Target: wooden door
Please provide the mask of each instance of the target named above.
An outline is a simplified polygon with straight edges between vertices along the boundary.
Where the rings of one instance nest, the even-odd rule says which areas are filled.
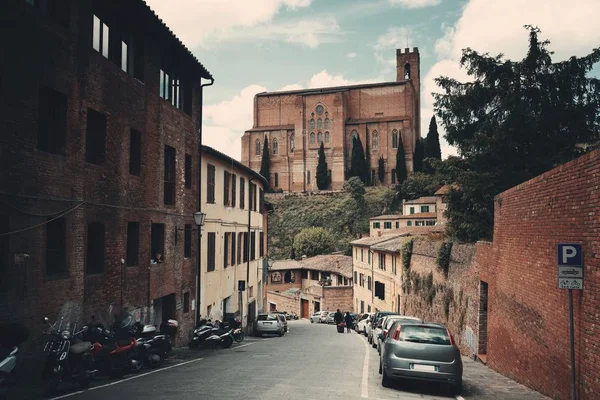
[[[309,312],[309,305],[308,300],[301,299],[301,303],[302,301],[301,318],[308,318],[310,317]]]

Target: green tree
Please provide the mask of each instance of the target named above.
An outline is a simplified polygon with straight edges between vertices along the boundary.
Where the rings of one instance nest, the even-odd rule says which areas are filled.
[[[385,164],[383,156],[380,156],[379,160],[378,161],[378,178],[380,183],[382,184],[384,183],[385,175]]]
[[[402,200],[413,200],[425,196],[432,196],[441,185],[437,177],[420,172],[414,172],[400,185],[399,190]]]
[[[437,122],[435,116],[432,116],[429,126],[429,130],[426,139],[426,143],[424,147],[425,152],[424,154],[424,158],[432,158],[436,159],[441,160],[441,150],[438,130],[437,126]]]
[[[352,177],[343,184],[343,190],[351,196],[355,201],[360,202],[364,202],[364,197],[366,192],[364,184],[359,177]]]
[[[461,63],[472,79],[467,84],[444,76],[436,79],[443,92],[435,95],[434,109],[444,124],[448,143],[457,147],[462,159],[445,160],[440,166],[444,173],[453,177],[458,189],[450,191],[447,215],[449,219],[448,231],[460,240],[469,241],[492,238],[494,200],[495,195],[580,155],[577,144],[597,142],[600,129],[600,79],[586,76],[600,60],[600,48],[583,57],[572,57],[565,61],[553,63],[548,49],[549,41],[538,41],[539,29],[526,25],[529,32],[529,48],[526,57],[519,61],[506,60],[502,55],[493,57],[487,54],[480,54],[469,48],[462,51]]]
[[[362,143],[359,137],[353,139],[353,144],[351,156],[351,162],[350,177],[359,177],[363,183],[367,183],[368,170],[366,166],[364,149],[363,148]]]
[[[294,260],[296,259],[295,250],[294,251],[293,241],[292,243],[291,250],[290,259]]]
[[[264,140],[263,152],[261,162],[260,175],[261,175],[267,179],[268,184],[266,189],[269,189],[270,183],[270,155],[269,150],[268,139],[266,136]]]
[[[330,230],[320,227],[309,227],[301,230],[294,238],[293,246],[295,255],[311,257],[322,254],[327,254],[334,251],[336,242]]]
[[[396,177],[398,184],[402,184],[406,180],[407,176],[406,159],[404,147],[403,142],[400,135],[396,157]]]
[[[318,153],[318,163],[316,173],[317,186],[319,190],[326,190],[329,184],[328,167],[325,158],[324,144],[322,141]]]
[[[423,167],[424,153],[425,142],[423,138],[419,138],[416,142],[414,154],[413,159],[413,171],[416,172],[421,172],[423,171]]]

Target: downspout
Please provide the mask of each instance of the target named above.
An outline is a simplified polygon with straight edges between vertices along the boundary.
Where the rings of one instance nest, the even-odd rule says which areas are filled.
[[[250,267],[250,261],[251,253],[250,249],[251,237],[251,216],[252,208],[256,206],[256,189],[254,192],[251,190],[252,184],[254,177],[249,178],[249,199],[248,206],[249,204],[248,215],[248,232],[246,244],[247,260],[246,283],[245,287],[246,291],[246,305],[249,306],[249,289]],[[249,325],[248,327],[249,319],[249,312],[246,316],[247,322],[246,326],[249,333]],[[252,200],[252,202],[249,201]],[[242,310],[239,311],[242,312]]]
[[[198,197],[198,211],[202,212],[202,192],[201,188],[202,158],[202,140],[203,130],[202,126],[203,106],[203,88],[214,84],[214,78],[210,77],[210,83],[200,85],[200,98],[198,116],[198,163],[197,185]],[[196,312],[195,327],[200,319],[200,315],[201,306],[200,308],[201,282],[201,231],[202,227],[198,227],[197,238],[197,265],[196,288]]]

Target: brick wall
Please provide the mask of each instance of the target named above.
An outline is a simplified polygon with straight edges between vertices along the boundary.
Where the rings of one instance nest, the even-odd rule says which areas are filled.
[[[560,242],[574,242],[583,244],[585,282],[583,291],[574,291],[577,389],[581,399],[600,399],[600,373],[597,367],[600,354],[600,317],[597,310],[600,306],[600,277],[597,273],[600,263],[600,244],[598,240],[600,201],[600,151],[596,150],[498,195],[495,204],[494,245],[478,244],[477,259],[481,269],[481,280],[488,283],[487,361],[492,368],[553,398],[560,399],[570,398],[570,363],[568,319],[568,291],[557,288],[556,244]]]
[[[283,312],[286,311],[289,313],[295,313],[300,316],[300,299],[298,295],[295,295],[279,293],[269,290],[267,293],[267,309],[271,311],[271,304],[274,304],[276,306],[275,311],[279,311]]]
[[[323,301],[322,310],[329,311],[333,311],[339,309],[343,312],[347,311],[352,312],[354,311],[354,303],[353,290],[352,286],[340,286],[336,287],[332,286],[323,287]]]

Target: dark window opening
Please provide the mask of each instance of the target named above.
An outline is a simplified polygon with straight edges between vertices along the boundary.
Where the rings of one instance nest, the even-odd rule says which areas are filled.
[[[140,176],[141,168],[141,133],[131,128],[130,133],[130,153],[129,172],[131,175]]]
[[[231,248],[231,254],[226,256],[230,256],[231,260],[231,264],[229,265],[235,265],[236,263],[236,235],[235,233],[231,233],[231,241],[232,239]]]
[[[301,278],[304,279],[308,279],[308,270],[301,270]]]
[[[275,173],[274,176],[275,180],[274,178],[274,186],[277,187],[279,186],[279,180],[278,173]]]
[[[313,271],[310,271],[311,276],[311,280],[318,280],[319,278],[319,272],[317,271],[311,270]]]
[[[192,242],[191,238],[192,230],[192,225],[190,224],[185,224],[184,237],[184,257],[186,258],[190,258],[192,253]]]
[[[385,300],[385,284],[381,282],[377,281],[375,281],[375,291],[374,295],[382,300]]]
[[[265,233],[263,232],[259,232],[259,257],[263,257],[264,255],[264,251]]]
[[[295,280],[293,275],[291,271],[286,271],[284,275],[284,283],[294,283]]]
[[[224,242],[223,261],[223,265],[226,269],[229,265],[229,249],[230,239],[231,233],[226,232],[224,235]]]
[[[106,145],[106,135],[107,123],[105,115],[88,108],[87,117],[86,144],[86,161],[93,164],[99,165],[103,163],[105,159]]]
[[[127,241],[126,266],[135,266],[139,265],[139,222],[128,222],[127,227]]]
[[[190,189],[192,188],[192,156],[188,154],[185,154],[185,171],[184,175],[185,183],[185,188]]]
[[[214,204],[215,202],[215,166],[208,163],[207,168],[207,203],[211,203]]]
[[[248,261],[250,249],[249,236],[247,232],[246,231],[243,235],[244,244],[243,261],[243,262],[247,262]]]
[[[176,157],[176,153],[175,149],[169,146],[165,146],[164,155],[164,205],[175,205],[175,179]]]
[[[250,260],[256,260],[256,232],[251,232],[251,239],[250,248],[251,252],[250,256]]]
[[[395,184],[396,182],[396,170],[394,169],[393,168],[391,172],[392,178],[392,184]]]
[[[66,218],[60,218],[51,221],[46,224],[46,275],[59,275],[67,273],[66,246]]]
[[[190,294],[189,292],[185,292],[183,297],[183,311],[184,313],[188,313],[190,310]]]
[[[137,79],[142,82],[144,82],[145,71],[144,70],[145,66],[144,49],[144,43],[142,39],[136,36],[130,40],[130,54],[129,58],[132,65],[128,69],[133,72],[133,77]]]
[[[406,63],[404,67],[404,79],[408,80],[409,79],[411,78],[411,68],[409,63]]]
[[[238,236],[237,255],[237,264],[240,264],[242,260],[243,241],[243,233],[239,233]]]
[[[156,223],[151,223],[151,257],[152,263],[160,263],[164,262],[165,257],[164,250],[165,226],[164,224]]]
[[[10,258],[9,254],[10,250],[10,235],[2,235],[0,238],[0,293],[7,293],[11,285],[10,268]],[[0,215],[0,233],[6,233],[10,231],[10,227],[9,220],[8,216]]]
[[[230,174],[228,171],[224,171],[224,178],[223,195],[224,193],[223,203],[225,206],[229,206],[230,204],[229,198],[230,194]]]
[[[207,242],[208,251],[207,256],[207,271],[210,272],[215,270],[216,240],[216,235],[213,231],[208,233]]]
[[[237,196],[236,190],[237,176],[234,174],[232,174],[231,177],[231,192],[232,190],[231,199],[231,206],[234,207],[236,206],[236,194]]]
[[[70,0],[26,0],[26,4],[27,3],[36,8],[42,13],[49,16],[58,22],[64,27],[68,28],[69,24],[70,16]]]
[[[239,205],[240,203],[240,209],[244,209],[245,207],[245,179],[242,177],[240,177],[240,200]]]
[[[102,274],[104,271],[104,262],[105,254],[104,256],[105,242],[105,228],[103,224],[99,222],[96,222],[88,224],[87,246],[86,269],[87,274]]]
[[[67,97],[61,93],[47,87],[41,86],[39,90],[38,113],[38,132],[37,149],[56,154],[65,155],[65,145],[67,109]]]
[[[264,214],[265,209],[264,204],[264,191],[261,189],[259,189],[259,212],[262,214]]]

